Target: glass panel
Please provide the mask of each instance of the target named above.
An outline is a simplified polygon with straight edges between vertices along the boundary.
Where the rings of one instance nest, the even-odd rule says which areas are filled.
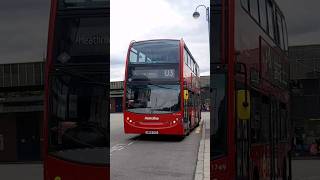
[[[288,51],[288,42],[287,29],[285,20],[283,17],[282,21],[283,27],[282,25],[284,34],[284,40],[285,50]]]
[[[138,55],[139,53],[139,61],[137,61],[134,57],[131,61],[131,57],[129,62],[132,64],[144,64],[165,63],[178,63],[179,61],[179,41],[175,40],[165,40],[161,41],[150,41],[140,42],[134,43],[131,49],[131,51],[137,52]],[[141,62],[140,59],[145,59]]]
[[[264,30],[267,30],[267,20],[266,5],[265,0],[261,0],[260,2],[259,0],[259,4],[260,8],[259,7],[260,13],[260,23]]]
[[[227,109],[226,88],[226,75],[224,74],[214,74],[213,76],[212,87],[214,95],[213,100],[214,101],[213,108],[214,114],[213,133],[213,137],[211,140],[212,144],[211,145],[213,152],[213,157],[225,154],[227,151]]]
[[[249,5],[248,0],[241,0],[241,1],[243,8],[247,10],[248,12]]]
[[[129,56],[130,62],[131,62],[135,63],[139,61],[137,61],[138,59],[137,51],[135,49],[131,48],[130,51],[130,58]]]
[[[105,58],[108,53],[107,48],[109,42],[108,33],[107,22],[105,17],[91,17],[87,18],[62,18],[58,20],[56,43],[57,49],[56,47],[55,57],[56,55],[55,63],[106,63],[107,59]],[[101,57],[99,58],[92,58],[94,57]]]
[[[184,50],[184,61],[187,66],[187,62],[188,58],[187,60],[188,55],[186,50]]]
[[[141,63],[148,63],[146,56],[144,53],[141,52],[140,51],[139,56],[138,62]],[[150,60],[150,58],[147,59]]]
[[[49,153],[60,158],[79,162],[95,164],[103,164],[107,163],[108,156],[107,149],[108,142],[107,131],[107,120],[109,115],[107,109],[109,105],[107,98],[107,86],[76,76],[71,76],[66,74],[52,75],[49,104]],[[101,75],[95,75],[91,74],[90,77],[94,77],[96,79],[107,79]]]
[[[187,54],[187,64],[188,68],[190,65],[190,61],[189,54]]]
[[[162,114],[176,112],[180,110],[180,85],[176,85],[154,84],[150,85],[144,84],[146,85],[138,84],[128,84],[127,88],[126,103],[127,111],[136,113],[157,114]]]
[[[283,32],[281,19],[281,15],[278,13],[277,14],[277,20],[278,34],[279,39],[278,42],[279,42],[279,46],[283,49],[284,49]]]
[[[272,38],[274,39],[274,21],[273,16],[274,18],[273,13],[273,4],[268,0],[267,1],[267,6],[268,20],[268,24],[269,30],[268,28],[269,34],[271,37]]]
[[[250,12],[253,17],[259,22],[259,9],[257,0],[250,0]]]

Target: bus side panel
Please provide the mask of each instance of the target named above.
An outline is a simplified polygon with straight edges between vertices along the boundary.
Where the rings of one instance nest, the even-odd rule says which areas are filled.
[[[105,179],[109,179],[110,171],[109,173],[109,168],[106,167],[108,166],[93,166],[66,161],[62,160],[49,156],[46,161],[48,169],[50,170],[46,171],[45,177],[46,177],[50,180],[52,180],[56,178],[71,180],[82,180]]]
[[[47,166],[48,162],[48,134],[48,125],[47,127],[48,121],[48,116],[49,118],[48,112],[49,104],[48,106],[49,98],[48,100],[49,94],[49,69],[50,71],[52,65],[54,40],[55,25],[57,10],[57,1],[55,0],[51,0],[50,18],[49,23],[48,33],[47,50],[47,61],[45,71],[45,88],[44,109],[44,113],[43,132],[43,136],[45,140],[44,143],[43,158],[44,156],[44,166],[43,170],[44,178],[46,180],[49,178],[46,175],[48,168]]]
[[[288,90],[277,83],[274,79],[275,72],[273,64],[279,63],[281,67],[285,67],[287,63],[287,57],[282,51],[260,26],[254,18],[250,16],[241,3],[243,1],[236,1],[235,32],[235,46],[237,54],[237,61],[245,64],[248,72],[247,73],[248,88],[254,87],[258,91],[260,96],[264,96],[270,98],[274,98],[277,102],[281,102],[288,104],[289,99]],[[284,144],[279,143],[279,137],[271,133],[269,142],[263,145],[255,144],[251,145],[249,161],[248,168],[249,166],[249,176],[254,177],[255,169],[257,169],[260,178],[281,177],[282,173],[282,169],[284,165],[283,160],[286,159],[289,151],[290,142],[284,142]],[[278,132],[277,126],[271,126],[271,132]],[[237,79],[243,83],[244,80],[244,76],[238,76]],[[274,121],[275,125],[278,122],[270,117],[270,120]],[[280,60],[278,62],[274,60]]]

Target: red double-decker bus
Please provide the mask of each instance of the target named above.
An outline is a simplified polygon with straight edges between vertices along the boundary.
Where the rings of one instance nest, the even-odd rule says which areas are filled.
[[[160,40],[152,40],[136,42],[132,42],[129,47],[127,56],[125,77],[124,84],[124,129],[125,133],[142,134],[165,134],[186,136],[195,127],[199,124],[201,118],[200,109],[200,74],[199,67],[185,44],[183,40],[173,40],[164,39]]]
[[[291,146],[291,124],[289,120],[289,78],[287,29],[284,15],[274,0],[213,0],[211,5],[210,40],[211,72],[211,86],[212,90],[211,103],[211,179],[216,180],[249,179],[291,179],[291,160],[290,156]]]
[[[48,41],[45,86],[44,140],[44,180],[104,180],[109,179],[109,91],[109,1],[105,0],[93,0],[89,1],[69,0],[51,0],[51,8]]]

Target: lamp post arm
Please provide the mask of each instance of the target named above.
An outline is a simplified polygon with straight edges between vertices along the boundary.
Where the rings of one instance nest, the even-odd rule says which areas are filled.
[[[199,12],[196,10],[200,7],[204,7],[206,10],[206,19],[209,23],[210,20],[209,7],[205,7],[207,6],[200,4],[202,5],[198,5],[195,10],[195,12]]]

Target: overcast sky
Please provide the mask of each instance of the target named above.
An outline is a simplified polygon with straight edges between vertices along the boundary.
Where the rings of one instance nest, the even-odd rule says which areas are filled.
[[[50,0],[15,0],[5,1],[1,0],[0,3],[0,63],[9,63],[26,62],[41,61],[45,53],[46,49],[47,31],[50,6]]]
[[[199,64],[201,75],[209,75],[209,56],[208,33],[208,25],[206,19],[206,12],[204,7],[198,9],[201,15],[198,19],[193,19],[192,15],[197,5],[203,4],[209,7],[209,0],[111,0],[111,14],[110,18],[111,22],[110,41],[110,46],[111,68],[110,73],[111,81],[118,81],[124,79],[125,65],[125,59],[129,44],[132,40],[165,39],[179,39],[183,38],[195,59]]]

